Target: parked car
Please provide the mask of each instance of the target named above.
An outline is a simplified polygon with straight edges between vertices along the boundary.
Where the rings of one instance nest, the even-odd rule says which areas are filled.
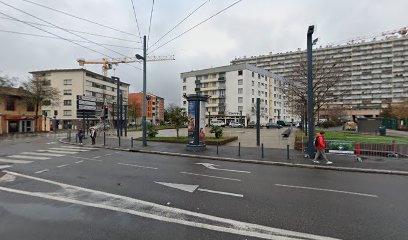
[[[216,120],[214,119],[210,121],[210,125],[212,126],[225,127],[225,122],[221,120]]]
[[[256,125],[257,124],[253,121],[251,121],[247,124],[247,128],[254,128]]]
[[[291,126],[291,124],[281,120],[278,120],[276,124],[281,125],[283,127],[287,127]]]
[[[99,123],[95,125],[90,127],[90,129],[92,128],[98,131],[109,130],[110,130],[110,125],[107,123]]]
[[[282,128],[282,126],[278,124],[273,123],[270,123],[266,124],[266,127],[269,129],[275,128],[278,129]]]
[[[233,121],[229,123],[229,127],[236,128],[240,128],[244,126],[242,124],[238,122]]]

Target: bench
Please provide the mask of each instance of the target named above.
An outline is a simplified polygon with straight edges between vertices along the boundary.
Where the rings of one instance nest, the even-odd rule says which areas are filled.
[[[282,134],[281,134],[283,138],[288,138],[291,133],[291,128],[286,129]]]

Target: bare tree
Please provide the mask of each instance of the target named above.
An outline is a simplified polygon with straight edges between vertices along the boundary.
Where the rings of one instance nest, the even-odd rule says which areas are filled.
[[[139,103],[134,102],[134,103],[129,104],[129,110],[128,108],[129,115],[129,119],[132,119],[135,123],[136,121],[136,120],[142,116],[141,112],[141,108]]]
[[[18,78],[14,77],[11,78],[6,75],[4,76],[0,76],[0,87],[14,87],[16,83],[17,79]]]
[[[313,82],[314,104],[314,116],[324,106],[331,103],[342,100],[342,97],[349,91],[339,86],[343,76],[343,64],[340,60],[327,55],[319,55],[314,57],[313,64]],[[306,55],[302,55],[297,63],[294,64],[292,68],[292,74],[287,76],[284,88],[285,94],[290,105],[292,113],[305,117],[307,108],[307,87],[308,83],[307,72],[307,62]]]
[[[50,81],[45,78],[41,77],[33,78],[28,79],[28,81],[23,83],[23,87],[27,92],[27,103],[34,105],[35,115],[35,131],[38,131],[38,124],[39,112],[42,106],[47,106],[51,105],[55,106],[59,104],[60,95],[59,91],[55,88],[51,87]]]

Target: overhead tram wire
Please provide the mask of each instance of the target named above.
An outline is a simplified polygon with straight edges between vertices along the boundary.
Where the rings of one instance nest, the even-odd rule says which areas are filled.
[[[152,19],[153,15],[154,7],[155,0],[152,0],[152,4],[150,16],[149,26],[148,31],[147,44],[148,46],[150,35],[151,27]]]
[[[118,29],[102,24],[91,20],[80,17],[74,15],[60,10],[43,5],[29,0],[22,0],[22,1],[36,5],[53,11],[69,16],[83,21],[97,25],[105,28],[119,32],[125,34],[134,36],[138,36],[137,35]]]
[[[185,34],[189,32],[202,24],[208,21],[214,17],[225,11],[242,1],[244,0],[239,0],[237,1],[223,9],[214,14],[197,24],[180,34],[173,38],[156,48],[149,52],[149,54],[163,47],[173,41],[179,38]]]
[[[182,20],[178,23],[171,29],[162,36],[152,45],[149,47],[152,48],[154,46],[165,37],[174,30],[186,20],[197,11],[207,3],[211,1],[209,0],[205,0],[202,4],[190,13]]]
[[[0,32],[7,33],[22,35],[29,36],[45,38],[53,39],[64,40],[64,39],[59,38],[45,35],[41,35],[37,34],[20,32],[15,31],[3,30],[0,29]],[[109,44],[97,43],[100,45],[110,46],[115,47],[121,48],[132,49],[141,50],[141,48],[137,48],[133,47],[124,46]],[[68,39],[74,42],[87,43],[91,43],[83,40],[82,40]]]
[[[86,32],[82,31],[74,30],[75,29],[64,28],[70,31],[80,33],[89,35],[94,36],[108,38],[116,40],[125,41],[127,42],[142,43],[139,41],[132,40],[120,38],[109,36],[93,33]],[[47,27],[52,28],[57,28],[55,27],[50,25],[33,22],[27,21],[23,21],[21,22],[26,22],[30,23],[34,25]],[[3,19],[11,21],[15,21],[15,20],[8,18],[4,17],[0,17],[0,19]]]
[[[72,32],[52,23],[48,21],[38,17],[25,11],[11,5],[3,2],[4,1],[0,1],[0,3],[18,11],[30,16],[36,19],[51,25],[59,29],[69,33],[80,38],[96,45],[110,51],[127,58],[129,57],[119,52],[101,45],[80,35]]]
[[[139,36],[140,40],[140,43],[144,42],[143,41],[141,35],[139,26],[136,13],[133,0],[131,0],[132,5],[133,9],[133,11],[136,23]]]
[[[114,58],[101,52],[88,47],[76,42],[72,41],[69,39],[63,37],[56,34],[43,29],[38,27],[34,25],[23,21],[13,17],[7,14],[0,11],[0,14],[7,17],[11,18],[15,20],[23,23],[39,30],[47,33],[72,43],[86,49],[99,54],[106,57],[114,59],[116,58]],[[139,70],[143,70],[142,69],[133,65],[127,64]]]

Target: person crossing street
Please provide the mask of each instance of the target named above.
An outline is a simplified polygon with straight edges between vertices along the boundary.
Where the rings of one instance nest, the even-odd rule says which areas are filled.
[[[321,132],[317,134],[314,145],[315,145],[316,151],[315,157],[313,161],[315,163],[320,163],[318,160],[319,156],[321,155],[325,160],[327,165],[330,165],[334,163],[328,160],[325,152],[326,148],[326,143],[324,139],[325,132],[323,131],[319,131]]]

